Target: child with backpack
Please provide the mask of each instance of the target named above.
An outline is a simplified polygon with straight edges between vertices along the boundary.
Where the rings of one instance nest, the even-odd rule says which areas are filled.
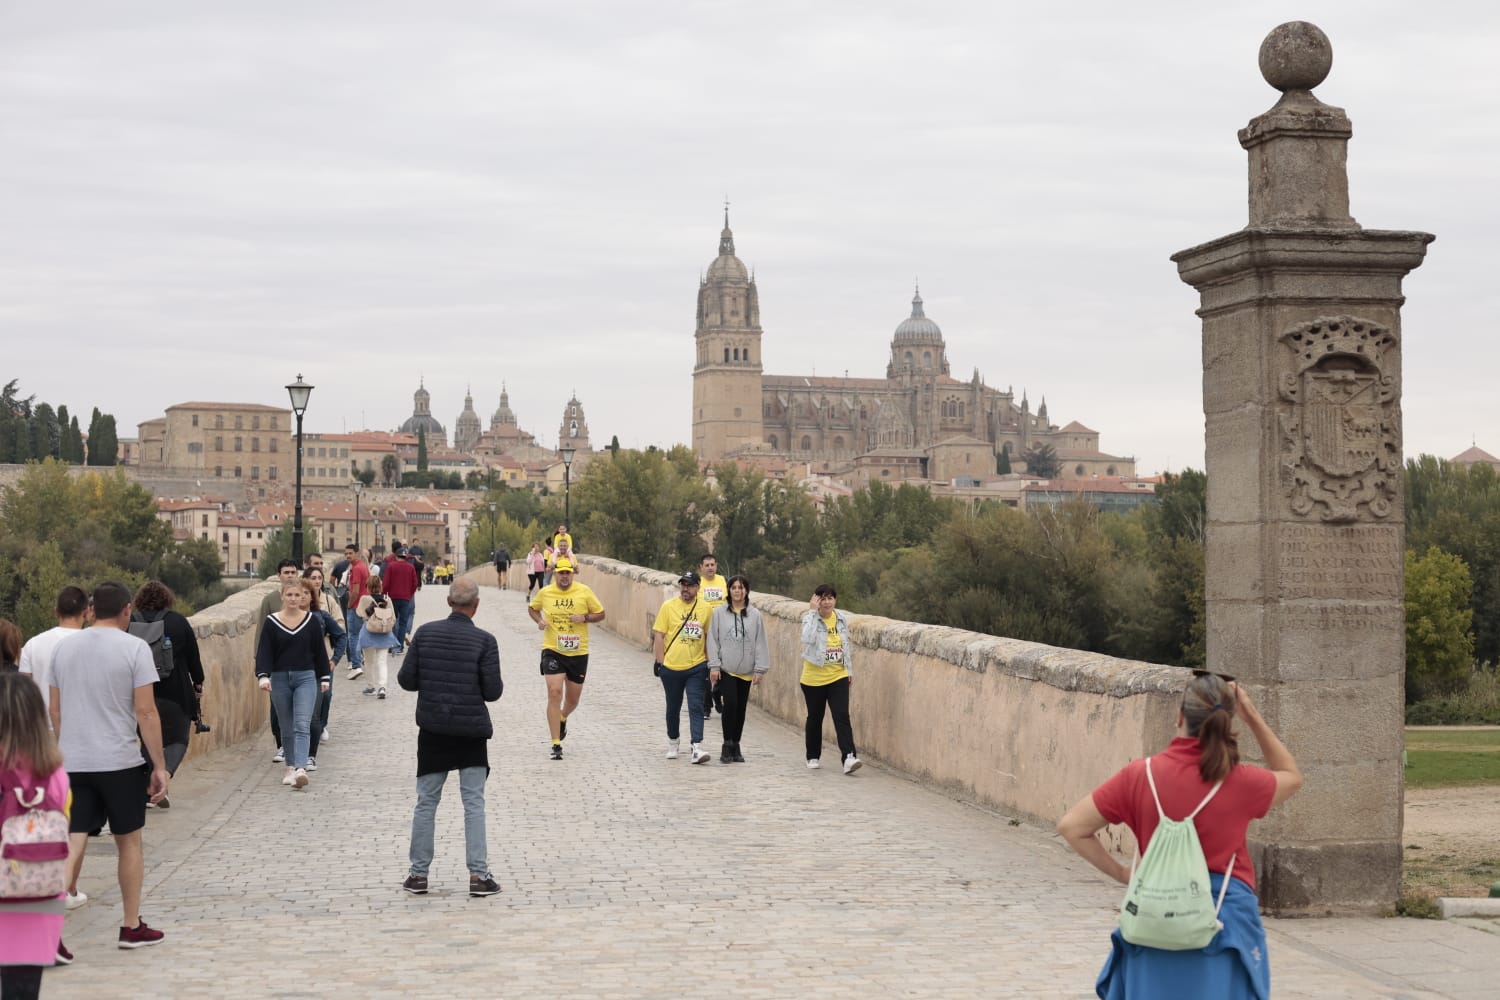
[[[1176,736],[1162,753],[1131,762],[1074,806],[1057,824],[1057,830],[1088,863],[1128,886],[1112,946],[1094,989],[1104,999],[1206,995],[1229,1000],[1265,1000],[1270,994],[1266,936],[1259,914],[1255,875],[1245,839],[1249,823],[1299,791],[1303,780],[1293,757],[1261,717],[1243,687],[1224,676],[1195,670],[1178,711]],[[1140,846],[1139,864],[1126,868],[1095,837],[1109,823],[1126,823]],[[1267,768],[1241,764],[1233,722],[1239,716],[1259,743]]]
[[[395,633],[396,613],[393,601],[384,594],[382,578],[372,577],[369,581],[368,592],[358,603],[356,613],[363,623],[359,638],[359,646],[363,653],[366,666],[371,673],[369,685],[361,692],[384,700],[388,682],[389,650],[398,647],[398,642]]]
[[[0,990],[5,998],[36,998],[39,994],[43,968],[73,960],[61,942],[68,847],[69,782],[58,746],[49,726],[39,690],[30,676],[11,671],[0,672],[0,792],[5,798],[0,804]]]

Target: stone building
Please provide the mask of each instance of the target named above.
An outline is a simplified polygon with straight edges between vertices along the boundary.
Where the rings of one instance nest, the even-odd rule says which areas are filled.
[[[718,255],[701,279],[698,293],[693,384],[693,447],[702,461],[763,452],[809,464],[814,472],[831,472],[857,483],[917,479],[947,482],[959,477],[986,478],[996,474],[1003,450],[1016,462],[1032,446],[1049,445],[1057,452],[1063,478],[1134,476],[1134,459],[1100,452],[1099,433],[1075,421],[1061,427],[1050,422],[1045,399],[1033,414],[1025,392],[1017,404],[1013,391],[987,386],[976,369],[968,380],[953,379],[942,330],[925,312],[919,289],[912,299],[911,314],[895,327],[885,377],[840,377],[764,374],[757,283],[737,256],[726,211]]]
[[[430,394],[425,389],[425,384],[419,380],[419,387],[414,394],[414,405],[413,414],[398,428],[399,432],[414,435],[425,432],[428,447],[446,446],[447,440],[446,431],[442,424],[432,415]]]
[[[292,415],[288,408],[249,403],[187,402],[168,407],[164,416],[138,424],[139,468],[143,475],[170,473],[204,478],[273,481],[294,476],[296,460]]]
[[[474,409],[471,389],[466,387],[464,408],[455,423],[454,442],[454,450],[472,454],[478,447],[482,432],[481,420]]]

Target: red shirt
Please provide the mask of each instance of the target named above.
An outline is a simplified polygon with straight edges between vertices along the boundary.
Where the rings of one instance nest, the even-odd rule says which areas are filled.
[[[398,557],[386,560],[382,575],[383,592],[394,600],[412,600],[419,586],[418,574],[414,566],[404,559]]]
[[[367,593],[370,574],[369,567],[361,560],[353,560],[350,566],[347,585],[349,590],[347,602],[350,610],[356,606],[360,598]]]
[[[1243,763],[1233,767],[1216,796],[1196,816],[1195,824],[1209,871],[1223,873],[1234,856],[1233,875],[1255,890],[1255,875],[1245,837],[1250,820],[1263,817],[1272,805],[1277,779],[1272,771]],[[1131,829],[1143,853],[1158,824],[1158,815],[1142,757],[1130,763],[1093,791],[1092,798],[1099,812],[1109,823],[1123,823]],[[1152,773],[1165,815],[1177,821],[1187,817],[1213,787],[1199,775],[1199,743],[1195,737],[1175,737],[1166,749],[1152,758]]]

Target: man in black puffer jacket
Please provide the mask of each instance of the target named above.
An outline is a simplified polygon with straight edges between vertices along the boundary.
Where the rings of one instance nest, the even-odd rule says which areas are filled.
[[[402,886],[407,892],[420,895],[428,892],[428,873],[434,852],[435,813],[448,772],[457,769],[465,818],[466,859],[470,896],[489,896],[501,892],[488,867],[485,822],[484,786],[488,776],[487,743],[494,731],[486,703],[499,700],[503,689],[496,637],[472,623],[479,604],[477,584],[464,578],[451,583],[447,600],[452,611],[446,620],[424,624],[413,634],[397,679],[403,689],[417,692],[416,722],[419,728],[417,759],[417,800],[413,819],[410,852],[410,872]]]

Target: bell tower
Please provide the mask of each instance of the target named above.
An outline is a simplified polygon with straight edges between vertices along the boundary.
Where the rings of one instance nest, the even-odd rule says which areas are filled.
[[[591,451],[588,426],[582,405],[578,399],[575,391],[564,408],[558,436],[559,448],[571,447],[580,452]]]
[[[763,440],[761,331],[756,283],[737,257],[726,204],[718,256],[709,266],[698,291],[695,340],[696,354],[693,380],[693,447],[700,460],[713,461],[740,450],[758,448]]]

